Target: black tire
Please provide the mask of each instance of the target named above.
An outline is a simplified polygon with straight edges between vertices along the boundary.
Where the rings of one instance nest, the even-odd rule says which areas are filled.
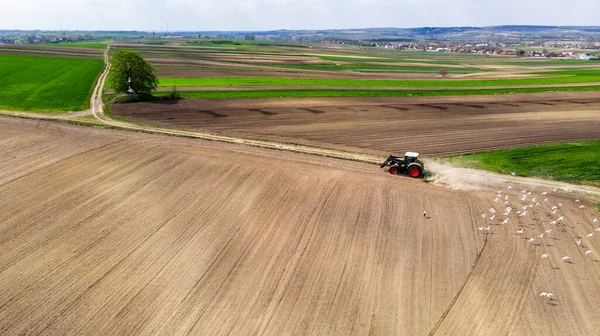
[[[418,164],[412,164],[408,166],[407,171],[408,175],[411,177],[415,178],[419,178],[422,176],[423,172],[423,166],[422,166]]]

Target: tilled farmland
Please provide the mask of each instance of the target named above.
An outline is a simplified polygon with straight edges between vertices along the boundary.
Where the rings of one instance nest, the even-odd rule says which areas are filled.
[[[530,145],[592,139],[600,138],[600,98],[593,92],[575,93],[550,93],[518,95],[453,97],[340,98],[262,99],[218,100],[186,100],[175,103],[152,103],[116,104],[111,107],[115,115],[131,120],[148,124],[192,130],[198,130],[256,138],[262,138],[359,151],[368,151],[382,155],[410,150],[432,156],[481,151]]]
[[[600,234],[589,236],[595,229],[593,205],[585,198],[564,190],[528,189],[502,183],[489,190],[473,192],[452,190],[388,174],[371,165],[233,145],[0,117],[0,314],[0,334],[79,335],[185,334],[206,335],[279,335],[302,334],[345,335],[509,334],[522,335],[592,335],[600,328],[600,281]]]

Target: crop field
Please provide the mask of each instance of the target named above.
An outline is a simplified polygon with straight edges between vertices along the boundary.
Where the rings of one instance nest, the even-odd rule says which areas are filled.
[[[495,56],[393,51],[326,45],[300,46],[224,41],[193,43],[151,39],[116,43],[110,50],[136,49],[156,67],[162,86],[156,96],[176,86],[185,98],[110,105],[110,116],[143,124],[279,142],[278,151],[242,145],[28,119],[0,117],[0,335],[82,335],[595,335],[600,327],[600,246],[598,189],[509,175],[543,175],[536,160],[515,164],[537,151],[554,164],[555,171],[579,178],[566,180],[596,185],[598,174],[592,167],[571,167],[560,157],[568,150],[583,164],[593,166],[598,157],[587,155],[598,142],[571,143],[600,139],[599,63],[519,59]],[[100,48],[61,46],[16,46],[0,50],[0,104],[10,104],[6,109],[65,110],[77,101],[88,104],[91,88],[102,67]],[[391,175],[377,165],[284,151],[284,143],[298,143],[384,157],[409,151],[423,153],[429,182]],[[444,165],[431,157],[555,143],[553,151],[541,146],[464,157],[476,167],[493,163],[502,175]],[[450,71],[443,79],[439,71],[444,67]],[[56,57],[41,57],[34,54],[55,53]],[[104,98],[112,99],[109,87]]]
[[[595,92],[565,93],[457,97],[334,98],[207,100],[186,100],[175,103],[153,102],[112,105],[112,111],[115,116],[139,122],[169,127],[276,140],[363,151],[371,151],[382,155],[410,150],[433,156],[461,153],[548,143],[596,139],[600,139],[600,96]]]
[[[531,335],[592,335],[600,328],[600,299],[598,295],[600,267],[597,254],[584,255],[584,250],[600,251],[600,238],[585,236],[595,228],[591,219],[598,214],[589,200],[561,190],[528,187],[532,194],[523,201],[519,185],[509,190],[506,183],[470,192],[450,189],[390,175],[372,165],[224,144],[0,117],[0,176],[0,265],[0,333],[54,335],[76,334],[249,335],[319,334],[336,335],[418,335],[437,334],[484,335],[506,334]],[[497,188],[514,208],[547,198],[523,215],[509,214],[507,225],[492,216],[491,207],[500,212],[506,205],[494,202]],[[551,229],[544,239],[527,240]],[[541,291],[554,293],[552,298],[540,297]],[[565,218],[556,225],[549,223],[560,215]],[[552,214],[552,207],[560,203],[559,214]],[[583,236],[582,247],[575,244]]]
[[[11,110],[45,111],[58,112],[84,110],[88,108],[92,89],[95,81],[103,67],[103,61],[92,59],[80,59],[65,57],[54,57],[19,55],[8,55],[0,53],[0,109]]]
[[[102,59],[103,55],[103,50],[96,48],[89,48],[66,46],[56,44],[51,46],[38,44],[28,45],[10,45],[6,44],[4,45],[0,45],[0,55],[8,55],[44,56],[78,58],[97,59]]]
[[[111,50],[128,49],[136,50],[157,69],[156,74],[159,79],[159,93],[177,87],[183,97],[192,99],[314,98],[335,97],[380,97],[490,95],[519,93],[596,91],[600,89],[600,63],[591,61],[541,58],[537,59],[509,56],[413,51],[399,51],[324,44],[300,45],[266,45],[229,41],[203,41],[174,42],[170,45],[143,44],[132,41],[116,41]],[[108,85],[106,93],[113,93]]]

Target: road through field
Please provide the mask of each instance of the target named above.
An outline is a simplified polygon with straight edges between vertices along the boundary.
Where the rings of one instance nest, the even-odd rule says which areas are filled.
[[[38,144],[62,144],[46,151],[68,153],[47,165],[38,165],[25,174],[0,163],[3,181],[0,185],[0,309],[0,334],[78,335],[85,334],[122,335],[226,335],[334,334],[339,335],[413,335],[442,334],[589,335],[598,330],[600,274],[600,236],[585,237],[595,229],[593,207],[586,198],[560,190],[523,187],[500,182],[478,191],[451,190],[411,179],[392,176],[369,164],[214,142],[74,126],[0,117],[0,152],[35,164],[37,156],[27,154]],[[497,188],[514,209],[508,216],[500,216],[508,205],[495,201]],[[526,240],[552,228],[545,238]],[[538,296],[542,292],[553,292],[552,300]],[[79,138],[78,130],[90,133],[89,139]],[[515,212],[529,205],[526,215],[520,216]],[[565,254],[571,256],[571,264],[560,260]],[[549,253],[549,259],[541,259],[541,253]],[[554,215],[552,206],[561,207]],[[550,224],[564,215],[557,225]],[[581,246],[574,241],[583,237]]]

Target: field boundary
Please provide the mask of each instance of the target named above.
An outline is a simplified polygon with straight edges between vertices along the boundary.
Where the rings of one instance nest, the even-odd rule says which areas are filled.
[[[433,328],[428,334],[429,336],[433,336],[437,331],[443,322],[454,306],[467,284],[470,280],[475,270],[478,265],[482,255],[487,245],[488,240],[488,236],[486,233],[484,243],[475,260],[468,275],[467,276],[464,282],[459,289],[447,308],[436,323]]]

